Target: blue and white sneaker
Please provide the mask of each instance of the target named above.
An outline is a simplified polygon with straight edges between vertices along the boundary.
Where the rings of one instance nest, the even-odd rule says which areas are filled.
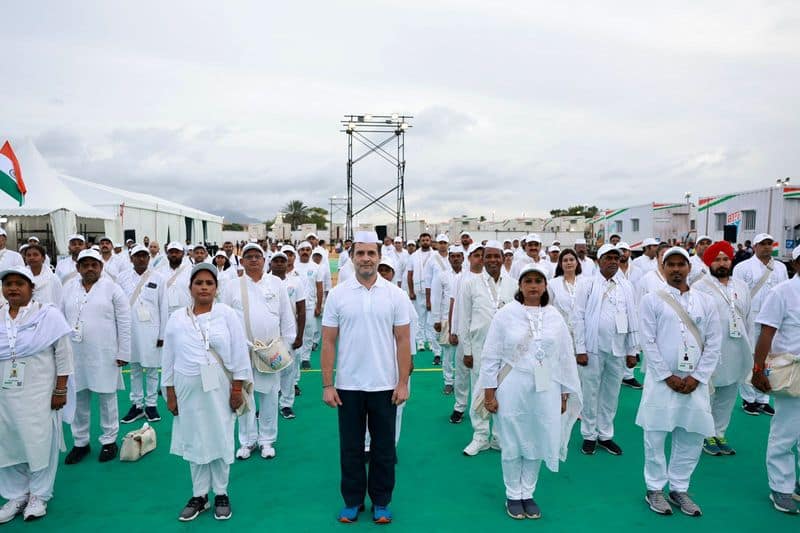
[[[385,506],[373,505],[373,522],[377,524],[388,524],[392,522],[392,514],[388,507],[389,506]]]

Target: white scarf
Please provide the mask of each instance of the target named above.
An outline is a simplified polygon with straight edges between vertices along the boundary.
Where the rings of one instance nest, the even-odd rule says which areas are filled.
[[[19,310],[22,316],[18,315],[18,319],[16,324],[14,357],[21,358],[35,355],[53,344],[64,336],[70,333],[71,329],[63,315],[52,304],[41,304],[33,301],[27,306]],[[0,322],[0,360],[7,360],[12,358],[10,343],[10,337],[14,337],[14,332],[9,332],[6,324],[11,322],[8,313],[9,308],[7,304],[0,307],[0,314],[3,318]]]

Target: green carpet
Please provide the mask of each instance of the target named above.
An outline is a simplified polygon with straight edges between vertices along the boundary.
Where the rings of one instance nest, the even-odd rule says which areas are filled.
[[[691,492],[706,513],[701,519],[677,515],[667,517],[654,515],[644,503],[642,433],[633,423],[640,393],[623,387],[617,421],[617,440],[626,454],[616,458],[600,450],[594,457],[579,453],[580,435],[576,424],[569,457],[557,474],[543,468],[535,496],[544,513],[540,521],[514,521],[505,515],[499,451],[488,451],[470,459],[460,452],[472,437],[468,419],[458,426],[447,423],[454,400],[441,394],[441,372],[437,369],[423,369],[413,374],[411,399],[404,413],[402,434],[398,450],[397,484],[392,505],[395,516],[391,531],[490,531],[496,527],[543,531],[704,531],[709,532],[800,531],[800,518],[774,512],[769,501],[764,461],[769,419],[765,416],[749,417],[736,408],[728,437],[739,453],[732,457],[703,457],[694,476]],[[160,399],[161,422],[155,424],[160,444],[156,451],[136,463],[97,463],[97,412],[93,416],[92,454],[77,466],[60,465],[55,490],[46,519],[23,524],[21,517],[1,527],[3,531],[247,531],[266,530],[290,533],[332,530],[375,530],[366,513],[356,525],[336,524],[334,517],[341,504],[339,493],[338,440],[335,412],[321,403],[320,373],[313,371],[304,373],[301,382],[303,393],[296,401],[297,420],[280,420],[276,459],[266,461],[257,456],[233,464],[229,489],[234,516],[227,522],[216,522],[209,511],[187,525],[175,518],[192,492],[188,466],[181,458],[169,455],[171,417]],[[419,366],[428,366],[430,352],[423,352],[416,358]],[[129,406],[126,394],[120,394],[120,411],[123,415]],[[135,428],[122,425],[121,434]]]

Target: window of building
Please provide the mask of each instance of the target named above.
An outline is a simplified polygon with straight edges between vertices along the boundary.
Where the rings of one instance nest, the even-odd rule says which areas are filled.
[[[533,222],[531,221],[526,221],[525,224],[527,226],[532,226],[533,224]]]
[[[742,210],[742,216],[743,220],[744,230],[751,230],[751,231],[756,229],[756,210]]]
[[[727,217],[727,213],[722,212],[722,213],[714,213],[715,219],[715,231],[724,231],[724,226],[726,225]]]
[[[632,229],[633,232],[639,232],[640,230],[640,219],[636,218],[635,219],[631,219]]]
[[[615,222],[615,232],[621,234],[623,231],[623,222],[620,220],[616,221]]]

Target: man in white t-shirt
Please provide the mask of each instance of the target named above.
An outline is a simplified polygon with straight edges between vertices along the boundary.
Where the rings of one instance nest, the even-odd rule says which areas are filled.
[[[330,293],[323,317],[322,377],[323,401],[331,407],[338,409],[341,479],[341,491],[345,504],[338,516],[339,522],[348,523],[356,521],[368,491],[373,506],[372,517],[375,523],[386,524],[393,520],[388,506],[394,489],[396,456],[395,427],[397,406],[408,400],[408,381],[411,368],[410,337],[410,321],[406,297],[398,287],[378,276],[381,243],[374,232],[358,232],[355,237],[352,259],[356,274],[354,278],[335,287]],[[368,426],[371,437],[369,473],[365,465],[364,437]],[[336,381],[332,378],[336,361]]]

